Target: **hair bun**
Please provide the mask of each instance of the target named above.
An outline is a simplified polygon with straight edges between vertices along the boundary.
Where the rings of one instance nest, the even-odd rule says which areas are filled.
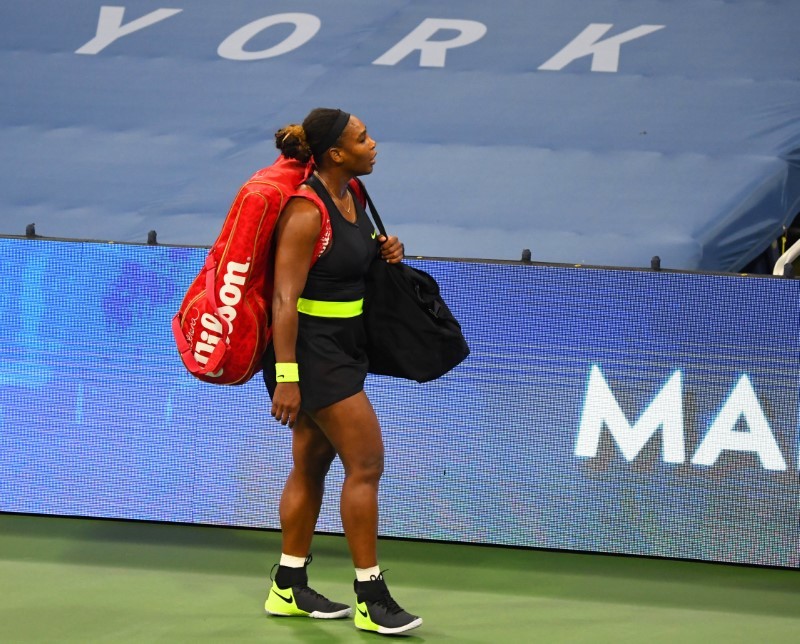
[[[302,125],[296,124],[292,124],[278,130],[275,134],[275,140],[276,146],[284,156],[305,162],[309,161],[312,155],[311,150],[308,144],[305,131]]]

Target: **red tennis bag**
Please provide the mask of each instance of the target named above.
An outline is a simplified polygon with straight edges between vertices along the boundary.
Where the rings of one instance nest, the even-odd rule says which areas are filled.
[[[271,337],[271,306],[274,274],[273,235],[278,218],[290,197],[301,196],[315,203],[322,214],[322,227],[311,264],[324,252],[331,238],[330,222],[326,208],[313,191],[296,192],[312,170],[311,165],[281,156],[270,166],[257,171],[240,189],[227,215],[220,234],[208,253],[203,268],[191,284],[172,323],[173,334],[183,363],[190,373],[205,382],[228,385],[244,384],[261,369],[261,358]]]

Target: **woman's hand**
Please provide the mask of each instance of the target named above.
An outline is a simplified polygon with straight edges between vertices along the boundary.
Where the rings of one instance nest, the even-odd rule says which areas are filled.
[[[276,386],[272,404],[271,415],[283,425],[288,425],[292,429],[296,421],[300,410],[301,398],[299,386],[297,382],[289,382],[287,383],[278,383]]]
[[[404,258],[404,246],[396,236],[387,237],[383,235],[379,235],[378,241],[381,245],[381,257],[388,263],[392,264],[401,262]]]

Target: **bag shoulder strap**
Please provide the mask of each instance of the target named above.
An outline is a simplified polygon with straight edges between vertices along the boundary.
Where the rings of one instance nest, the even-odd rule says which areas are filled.
[[[374,222],[380,234],[388,238],[388,235],[379,214],[364,185],[359,178],[354,178],[351,182],[351,186],[354,190],[354,192],[361,202],[367,206]]]
[[[308,200],[316,206],[321,214],[321,228],[312,259],[312,265],[317,261],[327,248],[331,240],[332,232],[329,213],[325,204],[315,192],[306,190],[296,190],[289,198],[300,198]]]
[[[364,186],[358,178],[354,178],[347,184],[351,191],[358,200],[362,207],[367,208],[366,195],[366,191]]]
[[[324,203],[315,192],[304,190],[298,190],[291,195],[290,198],[301,198],[312,202],[320,210],[323,220],[324,225],[325,220],[329,218],[328,210]]]

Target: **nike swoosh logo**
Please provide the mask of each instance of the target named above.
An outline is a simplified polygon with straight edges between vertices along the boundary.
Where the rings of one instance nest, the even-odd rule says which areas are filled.
[[[276,375],[276,380],[281,380],[285,379],[285,376],[283,375],[278,375],[277,377]]]
[[[272,592],[284,601],[289,604],[293,604],[293,596],[285,597],[278,593],[273,589]]]
[[[371,235],[372,240],[373,239],[376,239],[377,235],[376,231],[373,231]]]
[[[364,617],[368,617],[368,615],[367,611],[362,611],[360,607],[358,607],[358,612]]]

